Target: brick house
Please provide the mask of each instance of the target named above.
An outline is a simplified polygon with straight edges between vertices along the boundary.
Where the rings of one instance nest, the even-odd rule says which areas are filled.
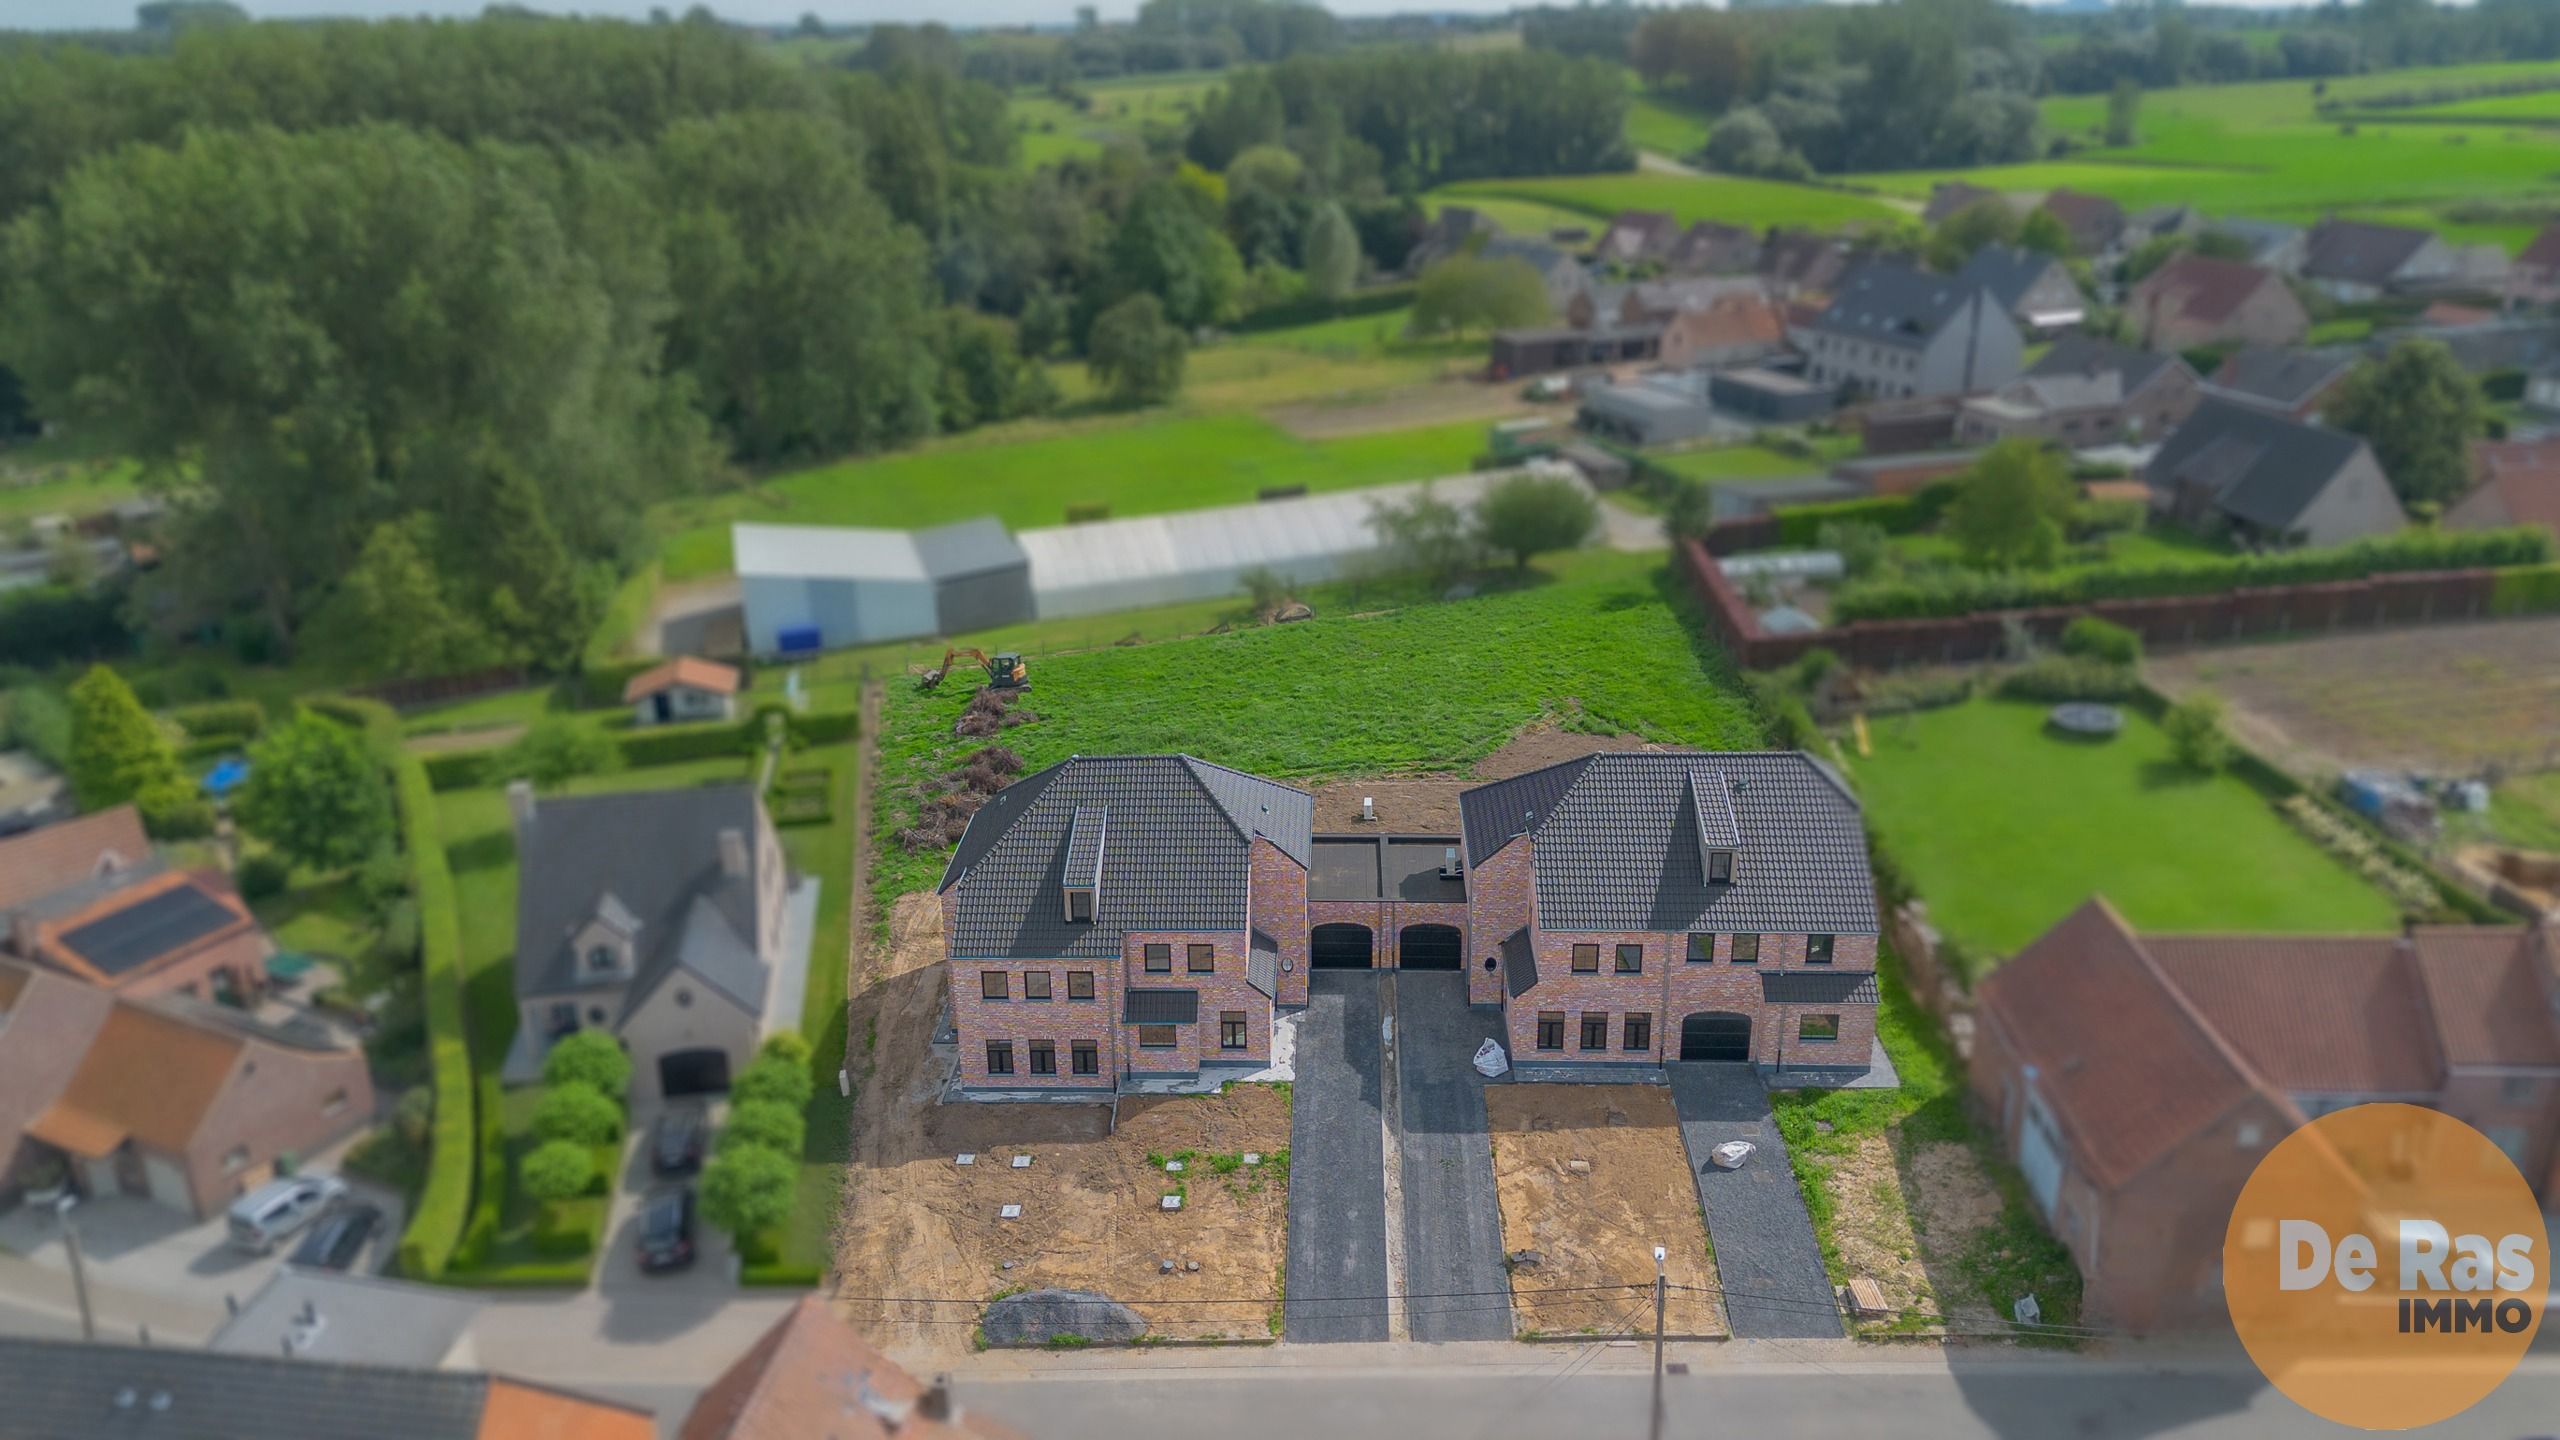
[[[2124,440],[2158,439],[2174,430],[2199,403],[2201,382],[2195,371],[2176,355],[2137,349],[2068,331],[2017,380],[1991,394],[1966,400],[1957,418],[1955,439],[1963,445],[1984,445],[2006,437],[2028,437],[2076,449]]]
[[[958,1404],[946,1377],[923,1383],[868,1342],[821,1297],[810,1294],[797,1303],[700,1395],[686,1418],[676,1440],[1020,1440],[1021,1432]]]
[[[2446,529],[2479,529],[2521,525],[2540,525],[2560,541],[2560,436],[2521,441],[2476,441],[2470,446],[2475,487],[2445,510],[2442,522]]]
[[[743,677],[735,667],[691,656],[679,656],[632,676],[624,688],[623,703],[632,708],[635,726],[732,719]]]
[[[1313,803],[1308,793],[1183,755],[1075,757],[1015,781],[975,813],[940,882],[953,1022],[959,1034],[961,1086],[976,1091],[1109,1090],[1132,1082],[1206,1080],[1267,1067],[1275,1006],[1306,1002]]]
[[[2172,257],[2133,287],[2125,309],[2140,342],[2155,349],[2182,350],[2229,344],[2276,347],[2298,344],[2309,331],[2310,316],[2283,277],[2273,270],[2237,261],[2190,253]]]
[[[2223,1322],[2220,1255],[2231,1204],[2265,1150],[2309,1117],[2375,1100],[2429,1105],[2476,1127],[2511,1156],[2547,1207],[2560,1189],[2560,969],[2550,928],[2416,927],[2399,936],[2138,936],[2103,899],[2091,900],[1996,971],[1980,986],[1970,1082],[2035,1203],[2082,1270],[2089,1321],[2144,1331]]]
[[[2144,473],[2155,510],[2177,523],[2208,532],[2225,533],[2250,544],[2274,547],[2334,545],[2400,530],[2408,520],[2371,448],[2359,437],[2209,395],[2157,450]]]
[[[2118,203],[2109,198],[2059,187],[2049,192],[2037,208],[2058,220],[2068,234],[2075,254],[2100,257],[2114,252],[2128,225],[2127,215]]]
[[[0,950],[135,999],[180,992],[203,1000],[223,995],[252,999],[264,991],[272,942],[220,870],[178,871],[151,847],[134,808],[128,803],[0,841]]]
[[[1878,916],[1858,805],[1838,776],[1804,753],[1630,752],[1595,754],[1468,790],[1461,796],[1470,1002],[1503,1007],[1509,1049],[1526,1076],[1649,1070],[1671,1059],[1748,1061],[1766,1071],[1821,1071],[1844,1079],[1867,1071],[1874,1042]]]

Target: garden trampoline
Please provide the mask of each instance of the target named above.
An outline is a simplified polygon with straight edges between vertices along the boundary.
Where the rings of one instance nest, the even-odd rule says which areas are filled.
[[[2122,710],[2112,705],[2089,702],[2071,702],[2054,706],[2048,714],[2048,725],[2070,735],[2099,738],[2113,737],[2121,731],[2124,721]]]

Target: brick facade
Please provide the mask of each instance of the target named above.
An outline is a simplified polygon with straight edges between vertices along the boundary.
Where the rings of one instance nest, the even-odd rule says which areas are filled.
[[[1524,926],[1534,926],[1536,905],[1533,872],[1533,841],[1525,835],[1512,838],[1490,857],[1469,856],[1468,933],[1472,943],[1468,952],[1469,1000],[1474,1005],[1502,1005],[1507,990],[1498,951],[1505,939]]]
[[[959,1074],[965,1086],[1006,1089],[1109,1089],[1129,1077],[1195,1073],[1205,1064],[1269,1064],[1275,1002],[1251,986],[1245,975],[1247,938],[1239,933],[1131,931],[1118,961],[949,957],[950,1008],[959,1038]],[[1196,1021],[1174,1027],[1177,1043],[1168,1049],[1140,1045],[1140,1027],[1123,1020],[1129,989],[1187,989],[1198,993]],[[1097,1075],[1073,1074],[1073,1045],[1080,1040],[1096,1045]],[[1224,1016],[1241,1013],[1247,1025],[1243,1049],[1222,1046]],[[1055,1074],[1033,1074],[1031,1045],[1042,1040],[1053,1046]],[[1011,1044],[1012,1072],[997,1074],[989,1066],[989,1042]],[[1169,971],[1152,974],[1145,969],[1147,945],[1169,946]],[[1193,972],[1189,952],[1193,943],[1212,946],[1211,971]],[[1093,999],[1070,999],[1072,973],[1093,975]],[[1025,976],[1046,975],[1049,999],[1030,999]],[[991,972],[1004,975],[1004,999],[986,996],[984,976]],[[1303,960],[1295,970],[1303,993]]]
[[[1395,968],[1401,965],[1401,939],[1406,927],[1422,925],[1446,926],[1458,930],[1462,957],[1469,949],[1469,905],[1462,901],[1326,900],[1308,902],[1304,910],[1309,927],[1333,924],[1354,924],[1368,929],[1373,937],[1372,968]]]
[[[1280,965],[1276,1001],[1284,1007],[1306,1004],[1310,922],[1307,869],[1266,838],[1256,837],[1251,850],[1249,914],[1253,928],[1272,939],[1278,946]]]
[[[1686,932],[1541,932],[1533,937],[1540,983],[1506,1004],[1506,1031],[1517,1059],[1655,1064],[1678,1059],[1681,1025],[1693,1013],[1724,1012],[1749,1016],[1753,1025],[1749,1060],[1764,1069],[1867,1066],[1874,1034],[1874,1005],[1770,1003],[1763,998],[1763,972],[1866,973],[1875,969],[1875,936],[1835,936],[1832,965],[1807,966],[1805,936],[1760,936],[1760,958],[1755,964],[1732,961],[1733,937],[1718,934],[1711,961],[1690,961]],[[1612,1017],[1606,1052],[1586,1052],[1580,1044],[1583,1017],[1597,1013]],[[1561,1050],[1538,1046],[1540,1015],[1564,1012],[1567,1026]],[[1800,1023],[1805,1015],[1837,1016],[1837,1040],[1801,1040]],[[1624,1046],[1624,1017],[1636,1014],[1651,1016],[1649,1044],[1632,1052]],[[1573,947],[1597,944],[1599,972],[1573,973]],[[1618,946],[1642,946],[1642,971],[1630,975],[1616,971]]]

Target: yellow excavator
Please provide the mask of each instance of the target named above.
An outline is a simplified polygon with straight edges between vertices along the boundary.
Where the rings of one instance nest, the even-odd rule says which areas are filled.
[[[947,649],[939,665],[926,671],[918,678],[917,689],[921,692],[937,689],[948,676],[957,659],[964,657],[974,660],[986,672],[988,689],[1027,689],[1030,684],[1027,662],[1020,654],[1008,653],[991,656],[976,647],[953,647]]]

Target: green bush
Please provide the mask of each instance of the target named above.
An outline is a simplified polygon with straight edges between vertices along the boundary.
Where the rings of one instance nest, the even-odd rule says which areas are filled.
[[[798,1166],[791,1156],[759,1146],[741,1145],[723,1148],[704,1165],[699,1188],[701,1212],[705,1221],[737,1238],[784,1224],[796,1197]]]
[[[453,790],[473,788],[488,782],[498,751],[462,751],[433,755],[422,762],[432,790],[439,793]]]
[[[262,706],[254,700],[224,700],[179,706],[169,711],[169,717],[192,740],[245,740],[257,737],[265,727],[266,715]]]
[[[547,1086],[532,1114],[531,1123],[534,1133],[549,1143],[572,1142],[582,1146],[609,1145],[621,1136],[625,1120],[621,1105],[591,1084],[568,1083]]]
[[[425,769],[414,757],[400,755],[394,761],[395,793],[402,822],[403,845],[412,863],[422,951],[422,984],[432,1081],[433,1109],[427,1177],[400,1243],[400,1270],[413,1279],[440,1279],[455,1256],[471,1202],[475,1155],[474,1087],[465,1033],[460,932],[456,893],[436,819],[435,802]]]
[[[2149,521],[2149,506],[2144,500],[2083,500],[2074,504],[2068,527],[2073,538],[2086,539],[2103,535],[2141,531]]]
[[[555,1087],[586,1086],[617,1102],[627,1097],[632,1068],[629,1055],[609,1032],[584,1028],[555,1042],[545,1057],[542,1074],[545,1085]]]
[[[847,710],[838,712],[801,714],[792,717],[791,727],[798,739],[807,744],[820,745],[841,743],[853,739],[859,732],[859,711]]]
[[[535,1254],[546,1259],[585,1262],[596,1253],[605,1215],[603,1205],[594,1200],[569,1197],[541,1205],[531,1232],[530,1245]]]
[[[2501,570],[2493,580],[2491,611],[2501,615],[2537,614],[2560,612],[2560,562]]]
[[[2007,673],[1999,682],[1996,693],[2006,698],[2055,703],[2079,701],[2115,702],[2131,699],[2139,686],[2138,676],[2131,668],[2084,657],[2063,655],[2042,657]]]
[[[758,1057],[805,1069],[809,1066],[813,1053],[812,1046],[802,1034],[794,1029],[776,1032],[766,1037],[759,1047]]]
[[[798,1064],[774,1055],[762,1056],[744,1068],[732,1081],[731,1102],[733,1106],[753,1101],[771,1101],[795,1110],[805,1108],[814,1091],[814,1081],[809,1071],[805,1054]]]
[[[2169,739],[2173,755],[2184,767],[2201,772],[2218,771],[2229,759],[2232,747],[2223,727],[2223,705],[2211,692],[2199,691],[2172,705],[2160,721]]]
[[[2096,617],[2083,615],[2074,619],[2066,627],[2061,638],[2061,649],[2067,655],[2098,660],[2121,666],[2139,665],[2143,649],[2139,635],[2131,629]]]
[[[805,1136],[805,1120],[802,1112],[769,1099],[733,1103],[718,1140],[719,1149],[725,1150],[735,1145],[760,1145],[786,1155],[799,1155]]]
[[[1953,498],[1955,488],[1942,481],[1910,495],[1874,496],[1777,508],[1780,545],[1791,549],[1816,546],[1823,526],[1838,524],[1873,525],[1888,534],[1911,534],[1932,525]]]
[[[244,857],[235,871],[235,885],[243,899],[254,903],[283,893],[290,881],[290,865],[282,858],[270,852],[260,852]]]
[[[595,1147],[569,1138],[551,1138],[527,1152],[517,1164],[517,1182],[525,1195],[550,1207],[551,1202],[563,1201],[585,1194],[595,1176]]]
[[[651,727],[621,735],[615,739],[624,763],[633,769],[679,764],[704,759],[752,753],[759,745],[763,729],[752,720],[745,723],[719,723],[689,726]]]

